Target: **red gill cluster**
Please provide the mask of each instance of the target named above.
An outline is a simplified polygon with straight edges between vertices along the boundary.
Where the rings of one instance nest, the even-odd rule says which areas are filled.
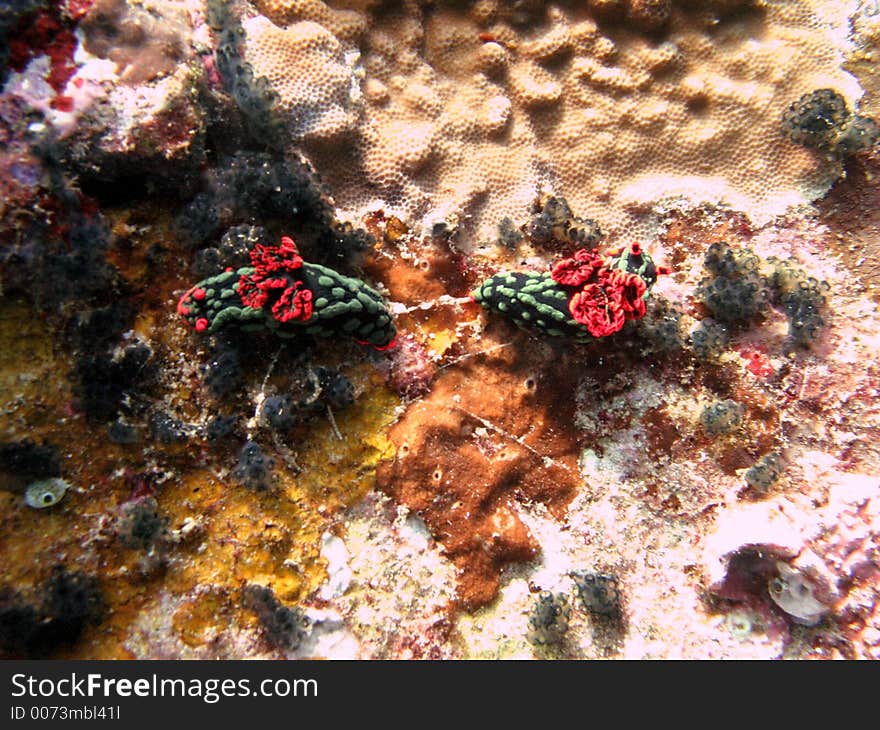
[[[294,273],[303,267],[303,260],[299,254],[293,239],[284,236],[278,247],[258,245],[250,252],[252,265],[255,269],[253,273],[242,275],[239,280],[238,292],[244,305],[261,310],[272,298],[277,296],[272,304],[271,311],[274,319],[283,323],[293,320],[305,322],[310,319],[313,309],[312,302],[313,294]]]
[[[643,297],[647,288],[646,282],[637,274],[609,267],[596,250],[580,249],[571,256],[556,263],[551,274],[554,281],[563,286],[577,289],[569,301],[569,311],[574,319],[585,326],[594,337],[602,337],[619,331],[626,321],[643,317],[647,311]],[[639,255],[638,244],[633,244],[633,253]]]

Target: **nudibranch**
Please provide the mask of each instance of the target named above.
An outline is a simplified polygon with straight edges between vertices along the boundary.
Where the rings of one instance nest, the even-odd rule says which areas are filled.
[[[513,319],[518,325],[537,329],[550,336],[559,337],[567,336],[584,343],[620,331],[626,321],[644,317],[646,310],[645,300],[658,275],[668,273],[668,268],[656,266],[649,254],[637,242],[625,249],[613,252],[605,259],[595,249],[579,249],[570,257],[560,260],[548,272],[505,272],[497,274],[483,282],[472,294],[473,299],[487,309],[501,313]]]
[[[226,271],[197,283],[180,298],[176,309],[199,333],[212,333],[227,325],[237,325],[245,330],[269,330],[282,337],[292,337],[300,333],[318,336],[349,335],[358,342],[380,350],[391,349],[396,343],[396,332],[391,315],[381,295],[359,279],[343,275],[327,267],[305,262],[299,254],[293,239],[284,236],[277,247],[258,245],[250,252],[251,266]]]

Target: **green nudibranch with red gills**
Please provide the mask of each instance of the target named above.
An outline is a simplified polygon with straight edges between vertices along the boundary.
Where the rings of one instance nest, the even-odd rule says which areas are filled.
[[[177,311],[200,333],[212,333],[227,325],[236,325],[245,330],[269,330],[284,338],[302,333],[318,336],[347,335],[362,343],[383,351],[396,345],[396,330],[390,313],[381,295],[359,279],[343,275],[329,268],[303,261],[292,238],[283,237],[278,247],[258,245],[250,252],[252,266],[229,270],[199,282],[185,293],[178,302]]]
[[[618,332],[626,321],[643,317],[646,312],[645,300],[658,275],[670,272],[664,267],[658,267],[637,242],[628,248],[614,253],[604,260],[595,249],[580,249],[571,256],[559,261],[547,272],[502,272],[484,281],[472,294],[473,299],[484,307],[512,318],[519,326],[535,328],[552,337],[570,337],[580,342],[586,342]]]

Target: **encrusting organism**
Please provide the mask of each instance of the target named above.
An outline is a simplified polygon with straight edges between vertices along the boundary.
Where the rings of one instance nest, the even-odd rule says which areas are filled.
[[[707,434],[712,436],[733,431],[741,424],[745,409],[743,405],[731,399],[727,399],[707,406],[700,413],[700,421]]]
[[[844,158],[870,148],[880,140],[880,128],[873,119],[853,113],[849,110],[843,97],[833,89],[823,88],[803,95],[798,101],[792,104],[783,116],[783,130],[796,143],[827,154],[831,158]]]
[[[257,615],[267,638],[271,644],[282,650],[296,650],[308,635],[311,621],[299,607],[290,608],[282,603],[274,594],[271,588],[251,583],[243,589],[243,605]]]
[[[75,644],[88,625],[97,625],[103,620],[107,612],[107,605],[98,578],[79,572],[69,572],[64,565],[57,565],[52,568],[50,576],[37,590],[33,601],[27,601],[22,595],[8,587],[0,587],[0,654],[8,654],[14,657],[43,658],[61,646]]]
[[[247,330],[267,329],[283,337],[291,337],[300,332],[318,336],[349,335],[359,342],[381,350],[392,348],[396,340],[396,331],[390,314],[381,296],[361,280],[343,275],[327,267],[304,262],[291,238],[283,236],[278,247],[258,245],[250,252],[252,266],[227,271],[199,282],[180,298],[176,311],[192,324],[197,332],[214,332],[228,324],[236,324]]]
[[[808,346],[815,340],[826,323],[827,295],[830,288],[827,282],[818,280],[805,272],[792,257],[783,261],[772,256],[765,261],[774,268],[769,278],[772,302],[784,310],[788,318],[790,340],[797,345]]]
[[[778,576],[771,579],[768,585],[768,591],[770,598],[798,624],[810,626],[815,626],[828,611],[828,607],[814,597],[815,586],[799,572],[783,561],[776,561]]]
[[[532,609],[528,623],[527,639],[531,643],[539,646],[560,643],[568,630],[571,613],[566,594],[554,594],[548,591],[542,591]]]
[[[717,242],[708,247],[703,264],[712,275],[701,280],[697,288],[696,295],[717,321],[731,325],[743,325],[751,321],[764,310],[769,298],[769,293],[759,271],[760,259],[748,249],[732,249],[724,242]]]
[[[642,318],[646,312],[645,297],[659,274],[669,273],[664,267],[658,267],[637,242],[603,260],[596,249],[579,249],[570,257],[558,261],[549,272],[522,272],[500,273],[483,282],[472,294],[473,299],[486,308],[512,317],[518,325],[534,327],[551,336],[569,336],[582,343],[612,334],[621,329],[626,321]]]
[[[617,578],[610,574],[587,572],[576,572],[571,574],[579,597],[584,609],[591,614],[609,617],[619,617],[621,613],[620,595]]]
[[[784,461],[782,457],[779,453],[771,452],[760,459],[760,460],[747,470],[744,476],[746,482],[755,490],[762,493],[766,493],[772,485],[778,481],[784,470]]]
[[[232,471],[233,477],[249,488],[258,491],[264,491],[270,487],[272,480],[272,471],[274,464],[274,460],[266,456],[260,446],[254,441],[248,440],[240,451],[238,464]]]
[[[582,219],[574,216],[566,200],[561,197],[546,195],[539,198],[534,204],[534,214],[527,227],[528,238],[532,243],[547,247],[559,247],[568,244],[581,247],[595,247],[602,238],[602,233],[598,224],[593,219]],[[503,233],[504,220],[499,225],[499,230]]]

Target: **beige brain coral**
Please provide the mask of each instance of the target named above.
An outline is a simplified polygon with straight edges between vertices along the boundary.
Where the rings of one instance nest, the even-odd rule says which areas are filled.
[[[257,16],[243,21],[246,37],[246,58],[257,76],[265,77],[280,97],[279,107],[286,120],[291,137],[296,140],[332,138],[353,129],[359,120],[360,108],[360,80],[356,67],[358,52],[344,44],[325,27],[312,21],[299,21],[286,28],[279,28],[263,16]]]
[[[310,135],[297,135],[346,215],[354,220],[380,207],[424,229],[441,220],[461,230],[460,244],[471,249],[494,241],[501,218],[523,222],[539,190],[563,194],[578,215],[594,217],[612,238],[652,229],[658,204],[679,198],[735,205],[759,223],[824,193],[840,172],[790,141],[780,132],[780,116],[792,101],[817,88],[834,87],[853,105],[862,92],[842,66],[849,12],[856,1],[816,0],[809,2],[632,2],[616,21],[582,4],[505,3],[486,0],[474,3],[299,3],[274,0],[274,6],[290,10],[282,19],[305,18],[303,7],[312,6],[310,18],[359,17],[367,31],[356,41],[363,65],[363,108],[360,122],[342,126],[347,133],[334,147],[313,145]],[[321,54],[304,64],[289,50],[283,64],[272,65],[269,44],[254,55],[249,35],[248,57],[267,59],[254,67],[286,90],[281,94],[292,104],[293,90],[305,88],[315,110],[319,105],[314,66]],[[646,34],[625,19],[629,13],[668,13],[662,29]],[[355,77],[355,67],[335,61],[331,97],[344,100],[345,77]],[[309,21],[297,20],[286,31],[261,29],[265,36],[291,38]],[[343,102],[329,100],[327,115],[348,108]],[[288,39],[286,48],[307,48]],[[301,67],[305,81],[291,79]]]
[[[365,32],[367,25],[365,17],[354,9],[332,8],[320,0],[255,0],[254,4],[261,13],[279,27],[285,27],[299,21],[312,21],[320,24],[341,40],[350,41],[357,39]],[[364,10],[375,2],[354,3],[354,6]]]

